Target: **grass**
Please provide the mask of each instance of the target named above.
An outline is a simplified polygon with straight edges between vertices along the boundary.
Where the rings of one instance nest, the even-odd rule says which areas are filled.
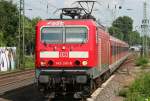
[[[122,89],[119,93],[119,96],[125,97],[126,98],[125,101],[150,101],[150,72],[146,71],[141,71],[137,78],[130,87]],[[136,66],[140,66],[142,70],[143,69],[144,69],[148,67],[149,63],[149,59],[146,57],[140,57],[136,59]]]
[[[129,90],[125,93],[127,99],[125,100],[128,101],[150,101],[150,74],[149,73],[145,73],[138,77],[133,84],[132,84],[130,88],[129,86]]]
[[[139,66],[146,67],[149,61],[148,58],[143,57],[139,57],[136,61],[136,65]]]

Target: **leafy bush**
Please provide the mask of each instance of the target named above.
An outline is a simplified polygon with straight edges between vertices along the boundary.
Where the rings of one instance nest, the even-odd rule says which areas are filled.
[[[126,101],[149,101],[150,97],[150,74],[148,73],[142,75],[137,79],[135,81],[129,89],[127,93],[127,97]]]
[[[148,62],[148,58],[142,57],[138,58],[136,61],[136,65],[139,66],[146,66],[144,65],[148,64],[149,60]]]
[[[30,56],[25,56],[25,68],[34,68],[35,67],[34,62],[35,58],[34,60],[34,57]]]

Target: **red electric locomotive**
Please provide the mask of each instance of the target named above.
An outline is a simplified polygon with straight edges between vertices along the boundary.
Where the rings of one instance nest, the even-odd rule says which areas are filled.
[[[94,89],[97,84],[98,83],[107,77],[127,58],[128,54],[128,44],[122,41],[111,36],[106,32],[104,27],[96,23],[96,22],[91,16],[85,19],[84,18],[80,19],[61,19],[43,20],[39,21],[36,27],[36,63],[35,61],[36,67],[36,76],[37,84],[40,90],[45,91],[53,95],[57,93],[63,93],[61,94],[69,93],[73,93],[75,98],[82,97],[82,95],[86,95],[90,94],[91,90]]]

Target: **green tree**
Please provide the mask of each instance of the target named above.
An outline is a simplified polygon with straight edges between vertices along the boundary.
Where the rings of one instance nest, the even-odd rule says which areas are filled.
[[[25,20],[25,41],[26,53],[28,54],[32,54],[34,52],[35,42],[35,27],[37,23],[40,19],[41,18],[35,18],[31,20],[27,18]]]
[[[132,45],[141,44],[141,40],[139,32],[135,31],[130,31],[132,32],[129,32],[128,36],[129,34],[128,38],[129,36],[129,44]]]
[[[0,32],[0,47],[4,46],[5,44],[4,40],[4,36],[2,32]]]
[[[123,36],[123,40],[128,42],[129,40],[129,34],[128,36],[129,32],[131,32],[133,29],[133,21],[130,17],[126,16],[122,16],[124,17],[119,17],[112,23],[112,27],[120,29],[120,30],[124,35]]]
[[[111,35],[121,40],[123,40],[123,36],[124,36],[120,29],[116,27],[111,27],[108,29],[110,34]]]
[[[16,34],[18,27],[18,17],[17,13],[18,15],[18,10],[16,5],[12,4],[12,3],[11,1],[1,0],[0,1],[0,30],[3,34],[3,36],[5,40],[7,46],[11,46],[14,45],[12,46],[16,45],[17,41],[16,43]]]
[[[121,31],[122,32],[125,34],[127,33],[128,35],[128,31],[129,32],[133,30],[133,22],[132,18],[131,18],[127,16],[122,16],[124,17],[119,17],[113,22],[112,26],[119,28]]]

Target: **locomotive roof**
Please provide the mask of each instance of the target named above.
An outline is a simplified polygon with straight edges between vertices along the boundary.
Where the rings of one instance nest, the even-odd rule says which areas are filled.
[[[42,26],[47,25],[52,26],[56,26],[71,25],[84,25],[91,26],[89,25],[96,26],[97,26],[96,20],[95,22],[93,19],[47,19],[45,20],[40,20],[37,25],[38,26]]]

